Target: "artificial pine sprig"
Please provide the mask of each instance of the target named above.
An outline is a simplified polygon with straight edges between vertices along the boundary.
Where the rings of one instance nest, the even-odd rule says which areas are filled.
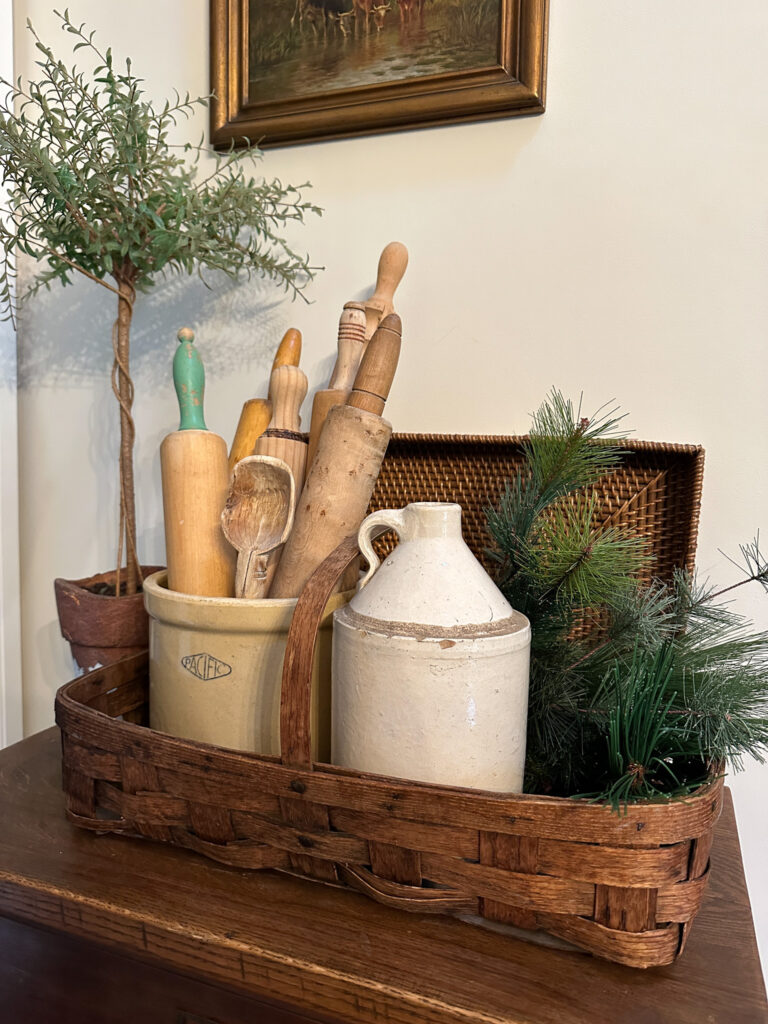
[[[522,549],[527,562],[523,570],[542,598],[553,594],[568,604],[586,608],[595,604],[612,604],[621,599],[622,595],[637,590],[634,576],[647,562],[645,542],[640,537],[614,527],[602,527],[597,524],[597,502],[594,494],[588,497],[580,493],[570,502],[555,505],[550,515],[542,516],[529,537],[532,541]]]
[[[676,652],[666,643],[651,657],[638,652],[629,667],[616,663],[595,698],[596,705],[609,707],[606,718],[607,748],[607,782],[599,798],[608,800],[615,809],[632,800],[684,794],[706,781],[707,765],[702,759],[696,740],[695,731],[680,721],[673,711],[674,695],[669,693]],[[685,776],[678,766],[687,766],[692,760],[696,763],[695,778],[690,781],[690,769]]]
[[[487,510],[488,531],[495,546],[488,553],[497,566],[497,582],[511,604],[530,619],[532,628],[532,661],[529,703],[529,787],[553,792],[572,788],[585,746],[584,724],[577,712],[589,693],[580,664],[591,649],[573,638],[573,626],[594,614],[596,608],[625,606],[638,587],[637,577],[647,562],[642,541],[628,531],[598,524],[595,501],[586,490],[613,469],[623,454],[616,435],[622,418],[614,407],[588,417],[555,389],[534,416],[531,434],[524,446],[524,467],[506,487],[498,508]]]
[[[614,436],[620,416],[586,419],[555,391],[534,417],[534,429],[525,449],[525,466],[506,487],[498,508],[487,512],[498,584],[513,605],[532,621],[532,642],[526,787],[529,791],[591,796],[618,806],[637,799],[668,799],[694,790],[726,761],[738,770],[744,754],[762,760],[768,750],[768,634],[754,632],[750,623],[718,601],[736,587],[756,581],[768,590],[768,565],[756,540],[741,547],[744,579],[718,592],[680,569],[671,583],[641,584],[640,571],[649,567],[642,540],[627,531],[599,525],[589,486],[614,467],[621,453]]]

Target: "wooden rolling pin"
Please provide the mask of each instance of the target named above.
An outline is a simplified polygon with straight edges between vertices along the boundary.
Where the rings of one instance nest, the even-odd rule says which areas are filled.
[[[254,398],[244,403],[229,456],[229,468],[231,473],[239,460],[253,454],[255,442],[269,425],[272,415],[272,406],[269,399]],[[302,338],[300,331],[291,327],[283,336],[272,364],[272,370],[282,365],[298,366],[301,354]]]
[[[270,592],[270,597],[297,597],[311,574],[342,540],[356,532],[366,513],[392,430],[391,424],[381,417],[398,361],[401,335],[401,323],[397,314],[390,314],[383,321],[367,347],[347,404],[334,407],[330,411],[296,511],[293,529],[286,543]]]
[[[361,303],[347,302],[344,307],[339,321],[338,336],[338,353],[336,363],[327,389],[318,391],[314,396],[307,456],[307,467],[311,466],[316,450],[322,428],[330,409],[336,405],[345,404],[352,388],[365,346],[366,316],[365,308]]]
[[[298,366],[284,365],[273,370],[270,381],[269,395],[274,410],[268,429],[257,439],[253,454],[273,456],[286,462],[293,475],[295,485],[294,510],[304,482],[307,453],[307,441],[300,432],[301,422],[299,410],[307,392],[308,384],[306,376]],[[270,588],[283,548],[279,547],[268,556],[267,577],[262,593],[271,596]]]
[[[226,447],[224,439],[207,430],[203,417],[204,369],[194,344],[194,333],[187,327],[178,332],[179,345],[173,361],[173,376],[180,409],[180,429],[168,435],[160,445],[162,485],[169,589],[199,596],[233,597],[236,553],[223,536],[220,519],[229,488],[229,474]]]
[[[364,302],[366,317],[366,341],[372,337],[382,319],[393,312],[393,299],[394,293],[404,275],[408,262],[408,250],[401,242],[390,242],[383,250],[379,260],[376,286],[373,295]]]

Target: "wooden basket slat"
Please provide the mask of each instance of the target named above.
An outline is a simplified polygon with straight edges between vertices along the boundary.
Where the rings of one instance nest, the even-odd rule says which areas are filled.
[[[699,909],[707,886],[709,875],[709,868],[701,876],[659,890],[657,904],[657,920],[682,923],[692,920],[695,916]]]
[[[357,830],[375,841],[435,853],[443,853],[464,859],[478,859],[478,829],[454,827],[450,825],[416,822],[379,816],[332,806],[329,810],[330,824],[342,831]]]
[[[168,825],[186,824],[189,819],[189,807],[188,802],[161,792],[151,792],[136,794],[129,793],[109,783],[98,781],[96,789],[99,805],[130,820],[147,824]]]
[[[593,912],[595,899],[595,884],[572,879],[514,872],[434,854],[424,854],[422,858],[422,869],[425,879],[440,885],[450,884],[463,891],[474,893],[482,897],[502,900],[514,906],[566,914],[589,915]]]
[[[290,866],[289,855],[283,850],[251,840],[241,840],[220,844],[205,840],[184,828],[176,828],[173,832],[173,840],[175,844],[202,854],[209,858],[233,867],[253,870],[274,869],[288,870]]]
[[[233,820],[233,815],[227,807],[220,805],[215,805],[188,800],[187,804],[190,830],[197,836],[204,840],[220,844],[233,841],[238,837]]]
[[[308,822],[306,827],[294,827],[282,823],[270,821],[262,817],[244,812],[233,812],[232,817],[233,825],[238,835],[256,837],[269,844],[292,853],[327,860],[343,862],[365,863],[369,861],[368,840],[353,835],[310,827],[312,823]]]
[[[120,782],[122,778],[122,770],[119,755],[89,747],[76,742],[69,734],[62,732],[62,746],[66,763],[74,767],[95,779],[114,782]]]
[[[161,786],[163,790],[190,801],[196,801],[209,807],[226,806],[233,815],[239,812],[250,812],[274,819],[280,818],[280,799],[274,794],[261,791],[257,786],[250,785],[246,782],[239,787],[237,793],[233,794],[223,803],[221,782],[215,778],[201,777],[193,771],[159,767],[158,772]]]
[[[479,831],[479,859],[481,863],[509,871],[534,874],[538,872],[539,846],[542,841],[535,837],[512,836],[496,832]],[[484,897],[480,902],[479,911],[482,917],[498,922],[529,930],[535,930],[539,927],[537,913],[530,908],[513,906],[504,900],[496,900]]]
[[[588,948],[593,954],[627,966],[637,966],[641,964],[646,967],[662,966],[673,961],[677,956],[681,939],[679,925],[669,924],[660,928],[634,933],[607,927],[585,917],[558,915],[543,913],[538,915],[539,926],[551,934],[568,941],[578,946]]]
[[[654,930],[658,889],[645,887],[628,887],[605,884],[597,884],[595,888],[594,918],[597,923],[606,927],[635,933]]]
[[[621,848],[583,843],[564,842],[559,840],[539,839],[537,843],[536,870],[543,873],[626,887],[670,884],[687,878],[690,844],[683,842],[655,849]]]
[[[250,810],[254,790],[260,794],[296,794],[296,785],[302,788],[301,798],[309,803],[440,825],[445,822],[513,835],[524,835],[578,842],[601,842],[610,829],[611,845],[645,847],[670,844],[705,835],[714,826],[721,808],[719,790],[713,789],[711,797],[631,806],[619,817],[604,805],[524,794],[498,796],[486,792],[411,783],[342,771],[334,766],[316,765],[314,771],[291,770],[265,757],[231,751],[179,739],[102,717],[93,722],[93,712],[86,712],[63,696],[59,704],[59,724],[76,732],[84,740],[116,750],[129,741],[133,756],[162,768],[205,771],[206,764],[220,776],[221,798],[237,809]]]
[[[706,886],[712,830],[720,810],[722,778],[684,801],[630,806],[622,816],[599,804],[522,794],[497,794],[383,778],[309,762],[309,674],[313,633],[327,587],[355,547],[336,551],[303,593],[295,614],[282,688],[281,720],[283,759],[225,750],[153,732],[147,728],[147,656],[129,659],[69,683],[57,695],[69,818],[95,832],[111,831],[171,842],[236,868],[287,870],[356,889],[385,904],[414,912],[469,915],[548,931],[602,957],[637,967],[670,963],[681,951]],[[392,440],[371,507],[398,507],[413,500],[452,500],[463,504],[465,537],[479,558],[486,558],[485,507],[495,501],[521,461],[523,439],[397,434]],[[596,485],[601,521],[642,531],[653,554],[652,574],[668,580],[676,566],[693,567],[704,453],[696,447],[629,442],[620,469]]]
[[[280,807],[282,815],[286,822],[304,831],[313,832],[317,830],[330,832],[330,825],[327,806],[314,804],[310,800],[306,802],[292,798],[280,798]],[[334,861],[329,862],[298,852],[292,852],[289,856],[292,869],[296,872],[321,881],[335,882],[337,878],[337,869]]]
[[[368,862],[374,875],[397,883],[414,887],[421,887],[424,880],[422,855],[419,851],[398,846],[393,844],[371,841],[369,845],[369,855]]]
[[[405,909],[420,913],[459,914],[477,914],[479,899],[461,894],[458,890],[416,887],[378,877],[371,871],[364,868],[353,868],[348,865],[341,865],[339,869],[339,877],[349,885],[381,903],[399,909]]]

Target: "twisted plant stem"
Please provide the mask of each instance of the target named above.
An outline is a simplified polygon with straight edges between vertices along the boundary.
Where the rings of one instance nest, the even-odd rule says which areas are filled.
[[[119,466],[120,492],[120,519],[115,587],[116,596],[120,596],[123,539],[126,546],[126,595],[135,594],[143,581],[137,554],[135,510],[135,493],[133,467],[133,448],[135,436],[135,426],[131,411],[134,398],[134,387],[129,368],[130,329],[135,299],[134,274],[131,267],[125,275],[115,275],[119,290],[118,307],[118,316],[113,326],[112,337],[114,358],[111,376],[112,389],[120,407],[120,443]]]

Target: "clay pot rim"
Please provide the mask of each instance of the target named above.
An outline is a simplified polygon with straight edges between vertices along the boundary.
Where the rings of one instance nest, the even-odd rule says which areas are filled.
[[[57,577],[53,580],[55,589],[72,590],[85,590],[89,600],[105,600],[110,601],[143,598],[141,591],[131,595],[118,595],[98,594],[88,590],[88,586],[100,582],[109,582],[115,578],[117,571],[113,569],[86,577],[77,579],[72,579]],[[150,565],[142,565],[141,567],[145,580],[158,572],[166,570],[164,566]]]

